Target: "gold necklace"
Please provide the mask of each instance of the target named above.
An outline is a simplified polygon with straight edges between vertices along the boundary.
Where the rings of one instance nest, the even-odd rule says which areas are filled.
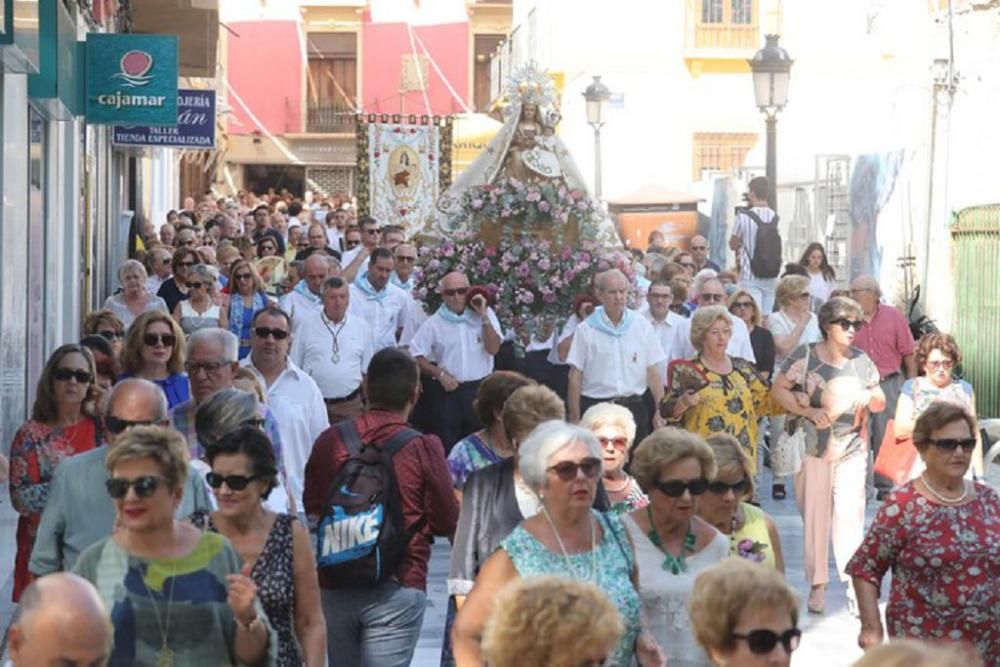
[[[149,598],[156,619],[157,627],[161,636],[161,646],[156,663],[157,667],[174,667],[174,654],[168,645],[173,596],[176,585],[177,560],[175,557],[170,577],[171,585],[165,617],[165,623],[161,622],[158,606],[151,590],[145,580],[151,564],[147,565],[146,572],[141,580]]]

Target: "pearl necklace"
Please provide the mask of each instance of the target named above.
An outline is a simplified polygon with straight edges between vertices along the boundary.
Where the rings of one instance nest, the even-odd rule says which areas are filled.
[[[926,488],[934,498],[943,504],[950,505],[956,505],[965,501],[968,497],[969,487],[963,479],[963,491],[961,495],[954,498],[950,498],[937,491],[929,482],[925,473],[923,473],[920,478]]]
[[[595,538],[594,521],[593,517],[588,516],[588,522],[590,527],[591,547],[591,571],[587,576],[583,576],[583,570],[578,574],[561,539],[559,533],[546,508],[542,505],[541,511],[548,523],[556,539],[557,544],[564,557],[568,571],[573,577],[582,581],[593,581],[599,588],[599,584],[600,575],[597,564],[596,543]]]

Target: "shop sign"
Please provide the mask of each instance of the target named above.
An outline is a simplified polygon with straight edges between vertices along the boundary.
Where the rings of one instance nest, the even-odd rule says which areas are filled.
[[[86,43],[86,119],[90,124],[137,124],[161,126],[175,126],[178,120],[177,95],[178,60],[177,37],[173,35],[148,35],[88,33]]]
[[[214,90],[180,89],[177,95],[177,113],[175,126],[122,126],[116,125],[113,129],[113,144],[121,146],[152,146],[172,148],[210,150],[215,149],[216,113],[216,94]]]

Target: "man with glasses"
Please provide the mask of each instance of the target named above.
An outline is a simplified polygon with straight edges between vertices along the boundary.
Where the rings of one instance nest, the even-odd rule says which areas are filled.
[[[254,372],[265,389],[268,404],[277,418],[282,440],[284,463],[289,494],[293,497],[298,508],[302,508],[302,494],[305,465],[313,444],[329,425],[327,414],[321,391],[313,378],[292,362],[289,354],[292,341],[292,330],[290,316],[278,307],[269,306],[254,314],[251,324],[251,353],[239,363]]]
[[[360,236],[361,245],[348,249],[344,252],[342,260],[344,268],[344,275],[350,283],[357,275],[362,269],[374,249],[379,246],[380,234],[378,223],[374,218],[365,217],[359,220],[358,229]]]
[[[408,294],[389,281],[394,269],[394,258],[390,250],[381,246],[373,250],[370,256],[366,272],[358,276],[350,287],[351,309],[367,322],[374,334],[373,352],[396,346],[405,324],[410,302]]]
[[[186,360],[184,366],[190,383],[191,399],[174,407],[170,414],[172,425],[187,439],[191,460],[201,460],[204,454],[204,448],[197,438],[195,418],[198,406],[214,393],[222,389],[234,388],[233,380],[238,369],[238,339],[231,331],[210,327],[193,332],[187,341]],[[264,430],[271,439],[279,471],[283,473],[282,442],[277,422],[269,407],[258,403],[258,415],[264,422]]]
[[[689,243],[690,255],[694,265],[694,269],[696,273],[706,268],[712,269],[718,273],[721,269],[717,264],[709,259],[709,253],[708,240],[703,236],[697,235],[692,237]]]
[[[669,356],[673,351],[675,344],[675,339],[685,318],[669,310],[673,300],[672,290],[668,281],[658,280],[650,285],[646,297],[649,309],[643,314],[652,326],[653,332],[660,344],[662,349],[667,356],[660,366],[663,379],[663,386],[667,387],[667,377],[666,372],[668,364],[672,360]]]
[[[291,316],[297,331],[302,322],[309,320],[309,315],[317,313],[323,308],[322,293],[323,283],[330,277],[340,275],[340,264],[335,258],[320,254],[314,254],[306,259],[302,265],[302,278],[292,289],[279,300],[281,308]]]
[[[727,348],[727,354],[731,357],[738,357],[756,364],[756,358],[753,351],[748,330],[742,319],[731,316],[732,332]],[[727,297],[724,285],[716,276],[702,280],[699,291],[696,295],[697,306],[725,306]],[[682,318],[675,333],[673,349],[667,352],[668,359],[691,359],[695,354],[695,349],[690,339],[691,326],[692,320],[688,318]]]
[[[879,372],[881,389],[885,396],[886,406],[884,410],[870,415],[869,422],[870,450],[872,457],[877,457],[890,419],[894,417],[898,400],[904,380],[917,376],[915,344],[907,319],[898,309],[880,302],[881,292],[878,282],[872,276],[860,276],[851,283],[851,298],[861,306],[864,323],[855,335],[854,346],[865,352],[873,361]],[[874,473],[870,464],[868,484],[869,493],[876,492],[878,500],[882,500],[893,487],[892,481]]]
[[[171,252],[162,246],[151,248],[147,256],[147,269],[148,277],[146,283],[146,291],[151,295],[156,295],[160,287],[172,274],[172,261]]]
[[[368,364],[374,352],[372,327],[357,312],[350,309],[351,286],[341,277],[330,277],[323,285],[322,309],[316,314],[309,314],[306,321],[301,321],[296,325],[291,350],[291,358],[298,367],[306,369],[318,386],[325,402],[329,425],[361,415],[364,408],[361,396],[362,385]]]
[[[689,278],[693,278],[697,272],[696,266],[691,253],[683,252],[676,255],[676,262],[685,269]]]
[[[130,378],[121,381],[113,388],[109,397],[105,422],[108,444],[66,459],[58,466],[50,483],[49,498],[43,511],[29,565],[31,574],[40,576],[54,572],[72,570],[81,552],[92,544],[109,535],[114,527],[116,514],[113,502],[104,489],[108,474],[105,464],[106,455],[117,443],[125,431],[135,425],[169,425],[166,396],[154,383],[142,379]],[[196,511],[211,511],[211,504],[201,478],[190,465],[182,499],[175,514],[180,519]]]
[[[467,302],[470,286],[466,274],[453,272],[443,276],[438,289],[443,301],[436,313],[428,318],[410,341],[410,352],[416,359],[422,374],[429,380],[423,383],[428,395],[422,406],[434,416],[422,415],[431,430],[439,436],[448,451],[460,439],[482,427],[473,408],[473,402],[480,383],[494,368],[494,358],[502,345],[503,335],[499,321],[483,296],[479,295]]]

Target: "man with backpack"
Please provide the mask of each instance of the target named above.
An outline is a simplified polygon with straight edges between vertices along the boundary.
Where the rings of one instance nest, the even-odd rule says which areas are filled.
[[[451,536],[456,526],[459,510],[442,444],[436,436],[422,434],[408,427],[407,420],[419,396],[419,374],[416,362],[404,351],[387,347],[372,357],[364,383],[370,409],[362,415],[330,427],[317,439],[305,469],[303,504],[311,526],[316,526],[318,575],[328,635],[329,664],[388,667],[409,665],[418,642],[426,601],[426,582],[432,535]]]
[[[740,283],[756,300],[761,313],[765,317],[773,311],[777,281],[782,267],[782,242],[778,228],[779,217],[768,204],[769,181],[764,177],[756,177],[749,182],[748,207],[737,207],[737,213],[729,246],[736,254],[740,272]]]

